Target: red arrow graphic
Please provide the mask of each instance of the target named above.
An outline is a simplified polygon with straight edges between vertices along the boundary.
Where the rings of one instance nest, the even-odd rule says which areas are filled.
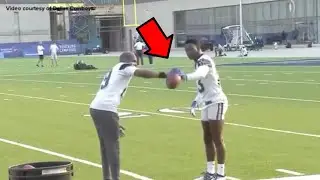
[[[148,48],[148,50],[143,54],[145,54],[168,59],[169,57],[170,52],[173,38],[173,34],[168,37],[166,37],[166,36],[162,29],[154,17],[153,17],[138,27],[136,29],[139,34],[146,44]]]

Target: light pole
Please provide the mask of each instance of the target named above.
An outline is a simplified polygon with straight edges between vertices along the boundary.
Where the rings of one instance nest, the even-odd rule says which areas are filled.
[[[243,24],[242,9],[242,0],[240,0],[239,9],[240,16],[239,14],[240,20],[240,45],[243,45]]]

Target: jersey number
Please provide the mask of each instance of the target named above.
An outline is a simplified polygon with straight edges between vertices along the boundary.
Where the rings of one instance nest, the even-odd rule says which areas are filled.
[[[202,84],[201,80],[198,80],[198,84],[197,82],[198,86],[198,89],[199,93],[203,93],[205,91],[203,83]],[[220,87],[220,79],[218,79],[218,83],[217,83]]]
[[[198,89],[199,93],[203,93],[205,91],[203,83],[202,84],[201,80],[198,80],[198,84],[197,82],[198,86]]]
[[[103,89],[108,86],[111,75],[111,72],[108,72],[108,73],[104,78],[102,83],[100,89]]]

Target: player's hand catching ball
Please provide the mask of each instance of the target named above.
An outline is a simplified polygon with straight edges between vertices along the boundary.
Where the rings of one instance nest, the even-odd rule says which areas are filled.
[[[177,88],[180,83],[182,79],[182,74],[183,74],[181,70],[177,68],[173,68],[173,69],[169,71],[167,75],[166,84],[169,89],[173,89]]]

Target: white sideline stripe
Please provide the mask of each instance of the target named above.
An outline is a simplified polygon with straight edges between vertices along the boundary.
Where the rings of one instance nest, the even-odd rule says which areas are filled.
[[[250,95],[242,94],[238,94],[230,93],[226,95],[230,95],[229,96],[248,97],[255,98],[268,99],[283,100],[292,101],[307,102],[320,103],[320,100],[301,99],[293,98],[280,97],[268,96]],[[37,82],[40,83],[57,83],[62,84],[81,85],[92,85],[97,86],[97,84],[91,83],[78,83],[72,82],[54,81],[35,80],[27,80],[9,79],[0,79],[1,82],[1,80],[16,81]],[[185,90],[180,89],[170,90],[172,89],[158,88],[149,87],[139,86],[128,86],[132,88],[142,89],[157,90],[170,91],[175,92],[173,91],[182,92],[186,92],[195,93],[195,91]],[[95,95],[94,93],[93,95]]]
[[[276,171],[288,174],[298,176],[304,175],[305,174],[301,173],[289,170],[283,169],[276,169]]]
[[[311,175],[307,176],[300,176],[288,177],[278,178],[264,179],[260,179],[263,180],[318,180],[320,179],[320,175]]]
[[[259,127],[241,124],[231,123],[226,122],[225,124],[235,126],[248,128],[262,130],[266,131],[277,132],[281,133],[298,135],[303,136],[311,137],[320,138],[320,135],[316,134],[314,134],[304,133],[291,131],[283,130],[269,128]],[[15,94],[4,93],[0,93],[0,95],[4,95],[17,97],[21,97],[29,99],[33,99],[44,100],[53,102],[57,102],[69,104],[83,105],[89,107],[89,104],[76,102],[62,100],[52,99],[40,97],[30,96]],[[199,119],[181,116],[167,114],[144,111],[128,109],[120,108],[118,109],[120,110],[139,113],[146,114],[162,116],[171,117],[182,119],[186,119],[196,121],[200,121]]]
[[[35,151],[42,152],[42,153],[58,157],[81,163],[84,164],[95,167],[101,168],[103,167],[99,164],[91,162],[86,160],[80,159],[66,155],[51,151],[43,149],[42,149],[32,146],[16,142],[1,138],[0,137],[0,142],[1,142],[17,146],[27,149]],[[152,179],[124,170],[120,170],[121,173],[132,177],[136,179],[143,180],[152,180]]]

